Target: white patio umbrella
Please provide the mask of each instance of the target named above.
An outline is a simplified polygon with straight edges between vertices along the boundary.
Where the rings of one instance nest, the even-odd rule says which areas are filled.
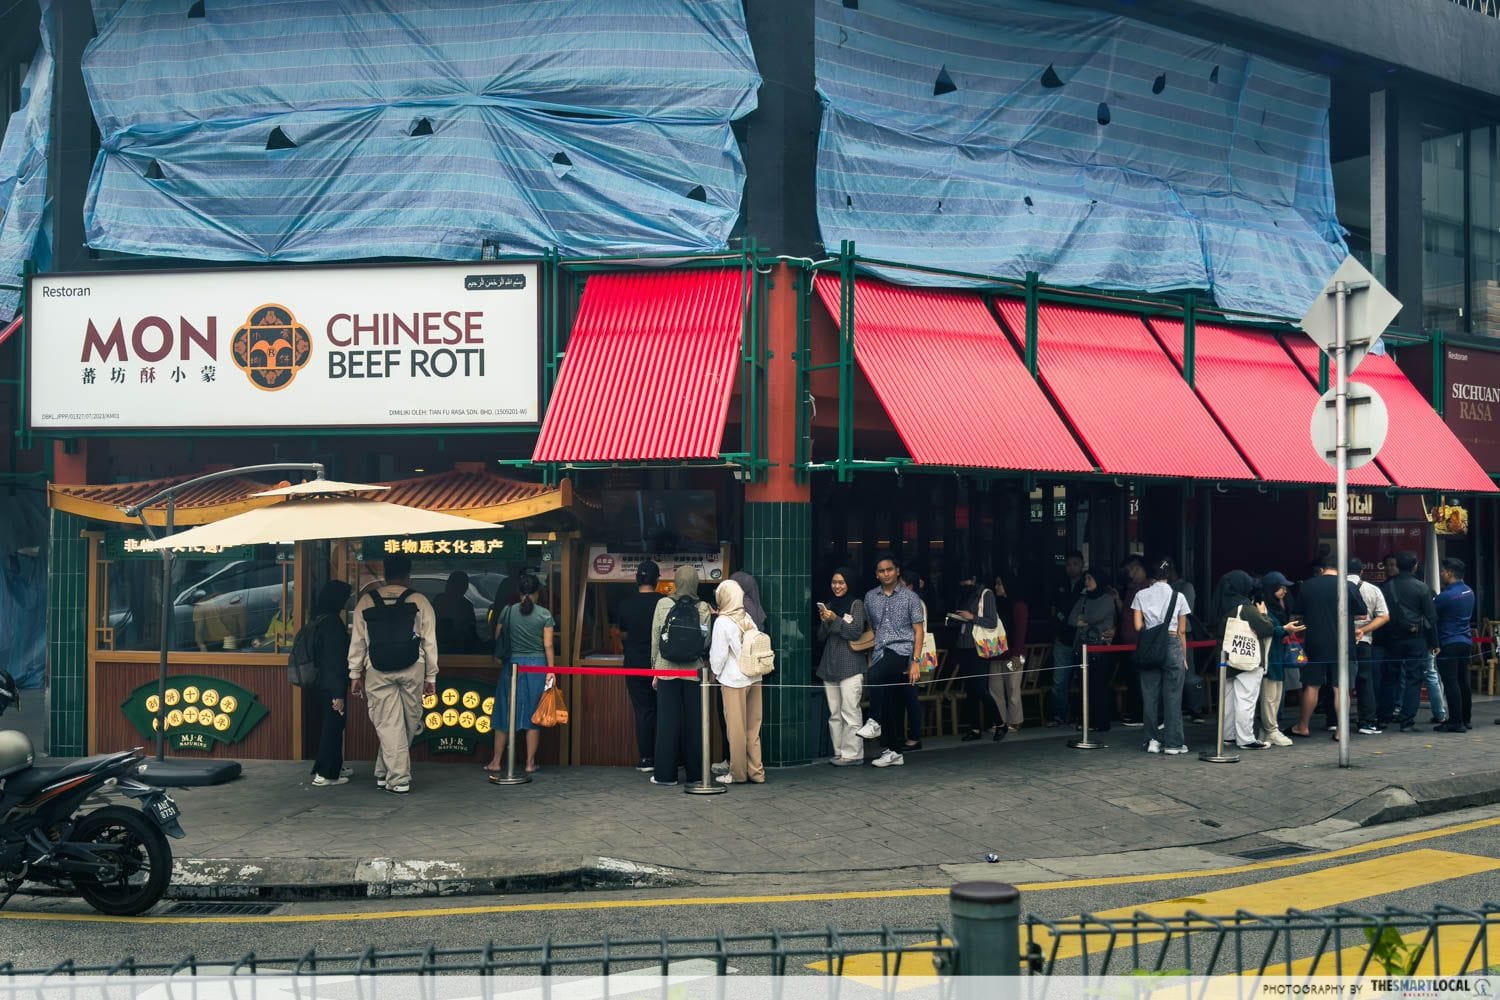
[[[485,530],[494,527],[486,522],[409,506],[342,495],[317,495],[304,499],[292,498],[142,544],[141,549],[154,551],[259,544],[291,543],[296,541],[427,534]],[[271,495],[285,495],[286,488]]]

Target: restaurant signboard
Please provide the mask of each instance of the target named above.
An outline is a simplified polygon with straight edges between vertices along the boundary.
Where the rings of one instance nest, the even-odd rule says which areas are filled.
[[[29,425],[40,430],[530,424],[539,421],[538,353],[539,323],[538,269],[534,263],[471,263],[235,269],[37,276],[28,283]]]
[[[1448,426],[1487,472],[1500,472],[1500,354],[1465,346],[1461,348],[1445,347],[1445,384],[1444,419]]]

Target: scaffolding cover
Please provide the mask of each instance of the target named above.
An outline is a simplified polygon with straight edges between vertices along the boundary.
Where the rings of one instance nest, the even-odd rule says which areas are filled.
[[[1034,270],[1046,284],[1151,292],[1207,288],[1226,310],[1299,317],[1347,252],[1335,213],[1328,143],[1328,78],[1134,20],[1083,8],[1026,0],[818,0],[817,80],[824,107],[818,166],[819,221],[826,246],[853,239],[861,256],[1015,278]],[[887,269],[886,276],[909,283],[952,284],[954,279]]]
[[[753,109],[759,82],[739,0],[457,0],[439,6],[387,0],[209,0],[207,4],[157,0],[97,0],[98,35],[84,55],[84,73],[102,141],[86,204],[87,239],[96,249],[237,261],[298,261],[395,256],[478,259],[486,242],[497,254],[701,252],[722,249],[739,212],[744,169],[730,123]]]
[[[20,308],[23,264],[29,259],[43,264],[38,250],[46,202],[47,174],[53,83],[50,0],[41,0],[41,40],[22,85],[21,104],[8,120],[0,146],[0,325],[14,317]]]

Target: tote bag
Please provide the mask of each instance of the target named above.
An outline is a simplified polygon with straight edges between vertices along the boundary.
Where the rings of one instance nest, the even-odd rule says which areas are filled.
[[[1234,616],[1226,620],[1223,640],[1221,648],[1221,661],[1234,670],[1247,671],[1258,669],[1262,664],[1260,640],[1240,613],[1243,606],[1237,608]]]

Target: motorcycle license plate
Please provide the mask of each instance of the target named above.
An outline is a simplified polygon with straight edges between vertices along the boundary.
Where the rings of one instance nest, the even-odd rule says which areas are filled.
[[[180,816],[180,810],[169,796],[162,796],[152,800],[148,806],[154,818],[163,825],[170,824]]]

